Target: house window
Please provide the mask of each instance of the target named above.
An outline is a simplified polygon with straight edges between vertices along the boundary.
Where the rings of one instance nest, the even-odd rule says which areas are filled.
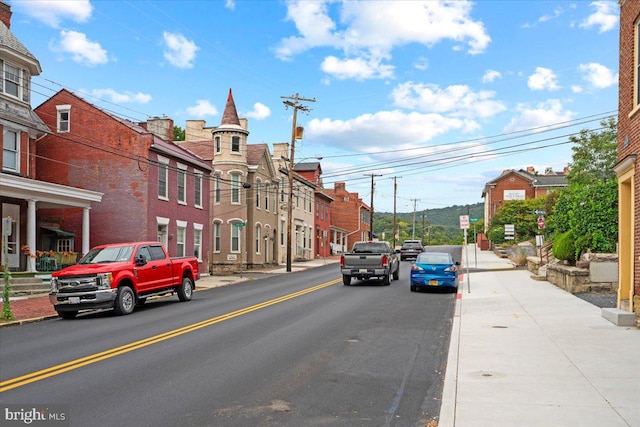
[[[15,172],[19,172],[20,136],[19,132],[10,130],[5,128],[3,131],[3,149],[2,166],[3,170]]]
[[[231,177],[231,203],[235,204],[239,204],[240,202],[240,190],[241,186],[240,181],[240,175],[238,174],[232,174]]]
[[[59,252],[72,252],[73,250],[73,243],[72,239],[66,238],[59,238],[56,243],[56,251]]]
[[[177,257],[185,257],[185,251],[186,227],[187,223],[184,221],[176,221],[177,223],[176,243],[177,247]]]
[[[241,227],[239,227],[232,223],[231,225],[230,223],[231,229],[231,252],[238,253],[240,252],[240,239]]]
[[[634,107],[640,106],[640,18],[635,24],[634,50],[634,84],[635,90],[634,103]]]
[[[234,136],[232,137],[231,150],[232,152],[239,153],[240,151],[240,137],[238,136]]]
[[[168,200],[168,159],[159,157],[158,160],[158,197],[164,200]]]
[[[194,177],[195,181],[194,182],[194,205],[197,207],[202,208],[202,181],[203,177],[201,172],[195,172]]]
[[[261,208],[261,182],[258,178],[258,180],[256,180],[256,186],[255,190],[256,198],[256,206],[258,209]]]
[[[221,186],[220,188],[221,182],[220,177],[219,175],[215,175],[214,180],[214,202],[216,203],[220,203],[221,201]]]
[[[18,98],[20,98],[20,77],[21,69],[5,62],[3,62],[3,72],[4,76],[3,81],[3,92],[8,95]]]
[[[221,153],[221,141],[219,136],[217,136],[214,138],[215,144],[215,153],[217,154]]]
[[[267,183],[265,185],[265,199],[264,197],[265,205],[265,210],[268,211],[269,211],[270,207],[269,205],[270,197],[270,185],[271,184]]]
[[[177,178],[178,202],[178,203],[182,204],[186,204],[186,177],[187,175],[186,166],[178,163]]]
[[[282,246],[284,245],[285,229],[285,222],[286,221],[282,220],[280,222],[280,245]]]
[[[261,232],[261,225],[257,224],[255,228],[255,250],[256,254],[260,254],[260,246]]]
[[[70,113],[71,105],[56,105],[57,115],[57,132],[63,133],[70,132]]]
[[[213,246],[214,244],[213,251],[216,252],[220,252],[221,248],[221,224],[220,222],[217,222],[213,223]]]
[[[203,225],[201,224],[194,224],[194,256],[200,261],[202,261],[202,235]]]

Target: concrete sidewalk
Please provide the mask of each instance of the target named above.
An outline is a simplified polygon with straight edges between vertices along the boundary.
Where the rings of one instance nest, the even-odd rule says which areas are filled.
[[[601,317],[601,309],[547,282],[530,279],[530,271],[506,267],[509,262],[488,251],[474,253],[471,245],[463,254],[463,265],[474,266],[477,255],[478,271],[462,279],[457,301],[445,380],[439,427],[554,426],[640,426],[640,330],[635,327],[618,327]]]

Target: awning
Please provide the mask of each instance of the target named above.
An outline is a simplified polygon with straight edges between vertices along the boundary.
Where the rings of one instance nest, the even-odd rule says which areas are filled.
[[[40,226],[40,228],[49,231],[53,232],[59,237],[64,237],[66,238],[73,237],[76,235],[73,233],[67,232],[60,229],[61,228],[46,226]]]

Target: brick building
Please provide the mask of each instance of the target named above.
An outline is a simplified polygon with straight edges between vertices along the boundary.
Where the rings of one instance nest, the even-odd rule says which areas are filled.
[[[618,161],[614,169],[617,175],[619,192],[619,271],[618,308],[636,313],[636,324],[640,325],[640,168],[638,156],[640,147],[640,2],[633,0],[619,0],[620,8],[620,49],[619,72],[618,145]]]
[[[126,241],[159,240],[165,244],[171,256],[197,256],[201,262],[200,268],[205,272],[208,265],[209,239],[209,187],[211,166],[196,155],[173,144],[173,120],[166,118],[154,118],[142,123],[135,123],[108,113],[67,90],[63,89],[36,108],[36,112],[52,131],[38,142],[37,168],[42,179],[66,186],[84,188],[104,194],[101,202],[91,207],[91,228],[83,226],[83,212],[78,209],[42,209],[38,211],[38,222],[53,224],[77,237],[89,234],[92,245]]]
[[[39,250],[68,251],[89,251],[88,235],[77,247],[70,246],[68,237],[57,239],[64,232],[55,226],[43,227],[36,220],[38,209],[55,207],[59,209],[79,209],[82,213],[82,227],[89,227],[90,208],[102,199],[102,193],[88,190],[81,186],[67,186],[54,184],[41,179],[36,162],[39,145],[37,141],[50,130],[31,107],[31,78],[40,74],[41,70],[39,62],[10,30],[12,13],[9,4],[0,1],[0,72],[3,77],[0,86],[0,127],[2,131],[2,168],[0,172],[0,211],[2,222],[3,243],[0,258],[0,263],[13,271],[34,271],[49,267],[50,262],[41,265],[36,256]]]
[[[298,174],[315,185],[314,196],[314,210],[315,214],[314,225],[314,234],[315,246],[313,256],[318,257],[326,257],[331,255],[330,241],[331,233],[331,226],[330,205],[333,200],[326,192],[323,187],[321,175],[322,175],[322,170],[320,162],[315,161],[313,162],[302,162],[295,165],[294,172]]]
[[[344,182],[335,182],[333,190],[326,189],[326,192],[333,200],[330,205],[331,229],[331,244],[335,248],[334,252],[343,252],[351,249],[355,242],[370,239],[370,227],[371,209],[359,196],[359,194],[347,191]]]
[[[557,173],[549,168],[546,169],[544,174],[538,174],[533,167],[527,167],[527,170],[506,170],[498,177],[486,183],[482,195],[484,199],[484,207],[485,233],[489,228],[491,219],[497,210],[506,202],[512,200],[524,200],[533,199],[542,196],[555,189],[563,188],[567,186],[567,182],[566,175],[568,171],[566,167],[562,173]]]

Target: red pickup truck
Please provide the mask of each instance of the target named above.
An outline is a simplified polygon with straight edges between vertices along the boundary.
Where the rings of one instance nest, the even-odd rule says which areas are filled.
[[[75,265],[63,269],[52,274],[49,298],[59,316],[63,318],[74,318],[80,310],[113,308],[117,315],[131,314],[136,306],[144,303],[148,297],[176,292],[180,301],[190,301],[195,287],[195,281],[199,279],[198,261],[196,257],[186,257],[170,258],[164,246],[158,242],[133,242],[101,245],[93,248]]]

